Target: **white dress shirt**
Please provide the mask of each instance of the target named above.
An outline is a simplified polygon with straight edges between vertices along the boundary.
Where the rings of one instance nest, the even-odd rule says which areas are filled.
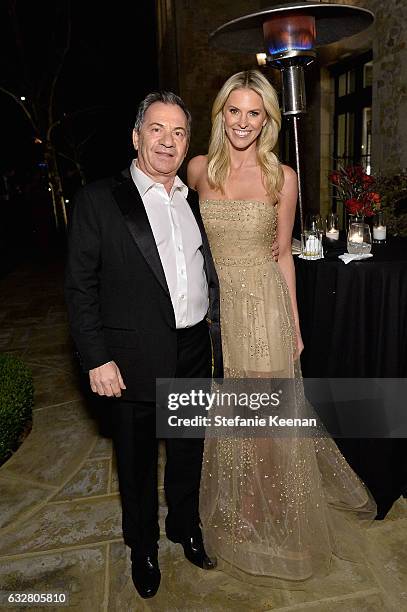
[[[177,176],[169,194],[161,183],[157,183],[138,168],[134,159],[130,168],[132,178],[141,196],[155,240],[168,286],[174,311],[177,329],[189,327],[198,323],[205,317],[209,306],[207,281],[204,269],[204,260],[200,248],[202,244],[201,234],[191,209],[186,199],[188,188]]]

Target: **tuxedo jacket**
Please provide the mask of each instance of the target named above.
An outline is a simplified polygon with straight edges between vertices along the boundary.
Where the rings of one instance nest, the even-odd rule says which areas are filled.
[[[127,387],[122,395],[123,399],[153,400],[155,396],[155,378],[170,378],[175,375],[177,356],[177,337],[174,311],[159,254],[142,200],[129,172],[125,171],[118,176],[96,182],[82,188],[76,196],[69,231],[69,248],[66,273],[65,292],[71,331],[82,367],[86,371],[113,360],[117,363]],[[220,304],[218,280],[199,209],[198,194],[190,189],[187,199],[200,230],[202,238],[202,250],[209,291],[209,309],[207,319],[212,340],[214,377],[222,378],[223,370],[219,316]]]

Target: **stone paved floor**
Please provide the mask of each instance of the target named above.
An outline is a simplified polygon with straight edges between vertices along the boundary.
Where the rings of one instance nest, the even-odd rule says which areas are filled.
[[[300,589],[289,591],[250,586],[232,579],[218,571],[204,572],[189,564],[181,555],[181,547],[170,543],[162,535],[160,547],[160,559],[163,577],[158,595],[152,600],[140,600],[132,585],[128,552],[122,541],[120,526],[120,503],[117,491],[117,481],[110,441],[99,434],[98,428],[78,389],[78,381],[72,361],[62,293],[62,267],[26,265],[0,281],[0,350],[19,355],[31,367],[35,381],[35,404],[33,429],[21,447],[0,470],[0,590],[47,592],[64,591],[69,593],[69,609],[87,612],[102,611],[217,612],[221,610],[239,612],[293,611],[320,612],[380,612],[392,610],[407,611],[407,547],[405,543],[407,524],[407,502],[400,498],[385,521],[375,523],[369,530],[368,554],[365,565],[333,560],[331,575],[322,581],[312,581]],[[23,609],[46,610],[62,608],[30,606]]]

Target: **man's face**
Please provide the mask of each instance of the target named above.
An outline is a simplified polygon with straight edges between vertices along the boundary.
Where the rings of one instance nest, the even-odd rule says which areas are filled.
[[[139,131],[133,130],[133,144],[138,153],[138,167],[147,175],[155,179],[175,176],[185,157],[188,147],[187,120],[184,112],[178,105],[159,102],[154,102],[146,111],[143,122]]]

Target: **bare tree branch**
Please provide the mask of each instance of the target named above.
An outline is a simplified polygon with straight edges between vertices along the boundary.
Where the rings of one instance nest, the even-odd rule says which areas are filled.
[[[66,154],[62,152],[59,151],[57,152],[58,156],[59,156],[69,161],[76,166],[78,165],[78,161]]]
[[[35,133],[39,136],[39,131],[35,121],[32,114],[23,102],[17,95],[12,92],[1,86],[0,87],[0,91],[11,97],[22,109],[25,115],[29,121]]]

